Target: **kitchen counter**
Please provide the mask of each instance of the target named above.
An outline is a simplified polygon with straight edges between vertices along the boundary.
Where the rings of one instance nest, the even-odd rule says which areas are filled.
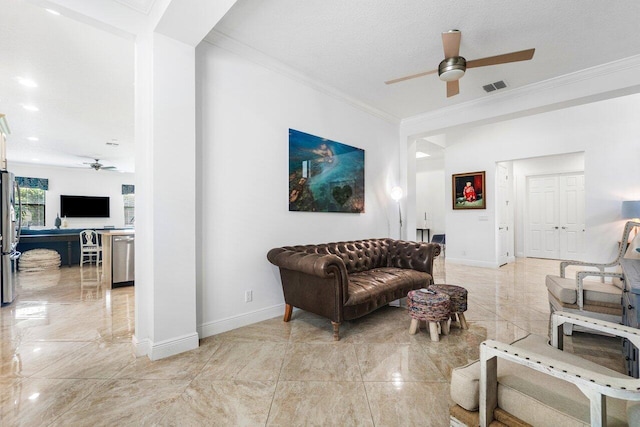
[[[102,254],[103,282],[107,284],[111,289],[113,286],[113,281],[112,270],[113,262],[112,258],[113,254],[112,250],[113,248],[113,237],[122,236],[135,236],[135,230],[131,229],[116,229],[110,230],[97,230],[98,234],[100,234],[102,238]]]

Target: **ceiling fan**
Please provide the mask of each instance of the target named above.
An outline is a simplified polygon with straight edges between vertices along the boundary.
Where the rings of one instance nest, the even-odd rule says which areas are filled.
[[[461,32],[458,30],[451,30],[442,33],[442,37],[445,59],[439,65],[438,69],[428,71],[399,78],[391,80],[385,82],[385,84],[392,84],[407,80],[424,76],[438,72],[439,78],[447,83],[447,98],[459,94],[459,79],[464,76],[466,69],[529,60],[534,56],[535,49],[530,49],[514,52],[468,61],[463,57],[459,55],[459,50],[461,38]]]
[[[102,170],[113,170],[117,168],[114,166],[105,166],[99,162],[99,159],[95,159],[95,162],[83,162],[83,164],[89,165],[89,167],[97,171]]]

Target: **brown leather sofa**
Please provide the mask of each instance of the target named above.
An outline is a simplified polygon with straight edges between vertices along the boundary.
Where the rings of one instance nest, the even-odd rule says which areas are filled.
[[[405,297],[409,291],[426,287],[434,282],[432,276],[434,258],[440,254],[440,246],[436,244],[403,241],[386,238],[301,246],[290,246],[269,250],[267,257],[270,262],[280,268],[281,278],[286,306],[284,318],[285,323],[290,320],[293,306],[330,319],[334,330],[334,340],[339,340],[339,326],[344,321],[358,318],[397,299]]]

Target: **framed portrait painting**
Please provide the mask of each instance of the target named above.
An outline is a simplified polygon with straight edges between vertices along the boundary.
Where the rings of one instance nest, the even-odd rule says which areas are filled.
[[[485,171],[479,172],[452,174],[452,202],[454,210],[475,209],[486,209],[485,173]]]

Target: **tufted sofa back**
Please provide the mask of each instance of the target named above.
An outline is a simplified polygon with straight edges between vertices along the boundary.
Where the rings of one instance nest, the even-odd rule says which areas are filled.
[[[346,242],[341,242],[313,245],[286,247],[284,249],[313,254],[332,254],[340,257],[343,261],[349,274],[360,272],[376,268],[387,267],[389,260],[389,239],[370,239],[365,240]]]

